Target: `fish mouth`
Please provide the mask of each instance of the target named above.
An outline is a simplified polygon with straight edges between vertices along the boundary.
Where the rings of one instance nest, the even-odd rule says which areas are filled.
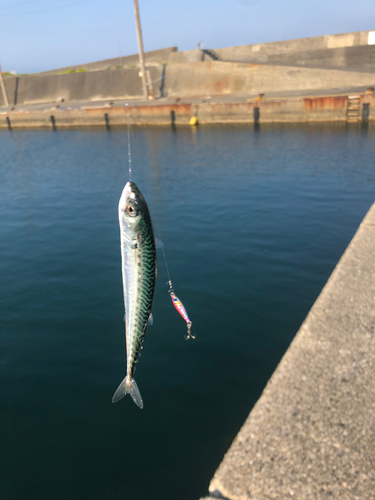
[[[126,208],[130,201],[137,203],[137,198],[136,194],[137,188],[134,182],[128,181],[125,186],[122,193],[119,203],[119,209],[124,212]]]
[[[135,183],[131,181],[128,181],[125,186],[124,190],[124,194],[126,199],[134,199],[136,195],[137,187]]]

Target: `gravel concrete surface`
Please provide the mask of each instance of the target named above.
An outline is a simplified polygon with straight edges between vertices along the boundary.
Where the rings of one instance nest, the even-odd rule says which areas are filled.
[[[353,500],[375,500],[375,203],[369,211],[263,392],[211,481],[209,489],[211,497],[247,500],[293,499],[306,500]]]

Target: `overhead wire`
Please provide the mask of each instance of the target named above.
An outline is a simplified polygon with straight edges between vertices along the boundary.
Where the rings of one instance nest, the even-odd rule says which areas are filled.
[[[13,8],[16,7],[22,6],[27,4],[34,3],[38,1],[41,1],[39,0],[28,0],[30,1],[20,3],[15,5],[10,5],[9,7]]]
[[[46,12],[57,10],[58,10],[72,6],[88,1],[86,0],[80,0],[75,2],[57,7],[36,11],[29,12],[15,13],[1,13],[0,11],[0,16],[17,16],[28,15]]]

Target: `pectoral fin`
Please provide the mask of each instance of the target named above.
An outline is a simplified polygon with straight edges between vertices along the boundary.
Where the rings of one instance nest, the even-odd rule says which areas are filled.
[[[154,236],[155,241],[155,245],[156,249],[161,248],[165,245],[163,243],[159,238],[155,237]]]
[[[148,319],[148,326],[152,326],[153,324],[153,317],[152,313],[151,313]]]

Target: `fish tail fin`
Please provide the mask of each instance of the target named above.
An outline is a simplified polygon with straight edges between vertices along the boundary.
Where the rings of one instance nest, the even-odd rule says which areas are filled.
[[[112,403],[115,403],[125,396],[126,394],[130,394],[133,400],[139,408],[143,409],[143,401],[140,392],[136,383],[135,379],[130,377],[131,376],[126,376],[123,380],[114,394],[112,399]]]

